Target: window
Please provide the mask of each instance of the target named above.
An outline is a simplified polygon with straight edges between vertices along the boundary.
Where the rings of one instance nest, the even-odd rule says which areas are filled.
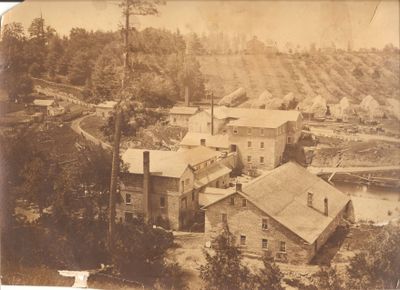
[[[176,118],[173,118],[173,122],[176,123]]]
[[[267,230],[268,228],[268,218],[263,218],[262,221],[262,228],[263,230]]]
[[[280,247],[279,248],[281,252],[286,252],[286,243],[283,241],[280,242]]]
[[[164,208],[165,206],[165,197],[160,197],[160,208]]]
[[[251,156],[247,156],[247,162],[250,163],[251,163]]]
[[[233,128],[233,134],[238,134],[238,130],[235,126],[235,128]]]
[[[268,249],[268,240],[266,239],[262,239],[262,248],[264,249]]]
[[[219,188],[219,181],[216,181],[216,188]]]
[[[242,207],[246,207],[247,205],[247,200],[243,198],[242,201]]]
[[[127,204],[131,204],[131,194],[126,193],[128,194],[125,195],[125,203]]]
[[[185,196],[182,200],[182,207],[186,209],[187,207],[187,199]]]
[[[232,197],[230,199],[230,205],[235,205],[235,199],[236,198]]]
[[[182,193],[184,190],[185,183],[183,179],[181,182],[181,187]]]
[[[264,136],[264,129],[260,129],[260,135],[263,136]]]
[[[193,190],[192,195],[192,201],[196,200],[195,199],[195,192]]]
[[[292,142],[292,137],[288,137],[287,139],[287,143],[290,144],[292,144],[293,140]]]
[[[133,221],[133,213],[127,212],[125,212],[125,222],[129,222]]]
[[[260,164],[264,164],[264,157],[262,156],[260,156]]]
[[[252,134],[252,128],[248,128],[247,130],[247,134],[250,135]]]
[[[186,186],[188,186],[190,182],[190,180],[188,177],[185,181]]]
[[[248,148],[251,148],[252,146],[252,142],[250,141],[247,142]]]
[[[263,149],[264,149],[264,142],[260,142],[260,148]]]
[[[228,222],[227,221],[227,214],[226,213],[222,213],[221,216],[221,221],[224,223]]]
[[[246,246],[246,236],[245,235],[241,235],[240,238],[240,245],[244,246],[245,244]]]

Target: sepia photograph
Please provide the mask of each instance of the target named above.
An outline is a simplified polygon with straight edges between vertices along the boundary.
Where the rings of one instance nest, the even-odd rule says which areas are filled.
[[[396,0],[214,0],[24,0],[1,15],[0,52],[0,290],[46,289],[263,290],[339,290],[400,289],[400,2]]]

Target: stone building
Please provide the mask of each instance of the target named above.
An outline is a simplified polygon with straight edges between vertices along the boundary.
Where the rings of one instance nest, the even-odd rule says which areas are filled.
[[[175,106],[169,110],[169,122],[171,125],[183,127],[188,128],[189,118],[194,115],[198,112],[198,108],[196,107],[182,106]]]
[[[299,111],[270,110],[258,109],[216,107],[214,110],[214,128],[215,136],[223,135],[217,138],[223,138],[227,139],[226,145],[233,151],[237,151],[240,159],[245,170],[260,169],[272,169],[281,164],[284,151],[287,145],[291,145],[297,143],[301,135],[302,123],[302,117]],[[189,134],[195,133],[210,134],[211,122],[211,112],[206,110],[199,113],[190,118],[189,123]]]
[[[224,160],[220,152],[204,147],[199,147],[180,152],[172,151],[129,149],[122,155],[122,159],[128,170],[121,174],[120,189],[121,197],[116,207],[117,218],[124,222],[136,216],[143,215],[148,220],[153,223],[176,230],[188,227],[199,209],[198,198],[199,192],[208,186],[224,188],[228,186],[231,169],[224,165]]]
[[[220,195],[215,194],[207,196],[207,190],[202,196],[202,200],[209,203],[204,206],[205,214],[205,233],[210,240],[221,232],[227,226],[244,252],[260,255],[267,251],[279,261],[297,264],[309,262],[323,245],[344,219],[352,220],[353,210],[349,197],[295,163],[289,162],[244,185],[238,184],[235,190],[227,190],[225,195],[220,189]]]
[[[219,134],[213,135],[206,133],[188,132],[181,141],[179,145],[181,149],[189,149],[194,148],[200,146],[205,146],[214,150],[224,152],[229,152],[231,148],[230,149],[230,145],[228,135]]]

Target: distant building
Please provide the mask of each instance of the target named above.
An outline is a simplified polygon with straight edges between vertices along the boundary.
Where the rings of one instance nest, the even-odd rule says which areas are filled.
[[[48,116],[56,116],[61,115],[65,113],[65,108],[59,105],[55,100],[41,99],[35,99],[33,102],[33,107],[34,107],[36,111],[40,112]]]
[[[205,146],[212,149],[217,150],[215,151],[229,152],[231,148],[230,146],[229,139],[228,135],[224,135],[220,134],[213,135],[206,133],[188,132],[185,136],[180,143],[180,149],[190,149],[201,146]]]
[[[196,107],[183,106],[179,107],[175,106],[170,110],[169,115],[169,121],[171,125],[183,127],[188,128],[189,118],[197,113],[199,109]]]
[[[114,109],[117,104],[117,102],[115,101],[106,101],[97,105],[96,106],[96,115],[103,118],[107,118],[111,115],[114,110]]]
[[[286,262],[295,264],[308,263],[341,223],[346,219],[352,221],[353,217],[352,203],[348,196],[339,191],[329,184],[295,163],[289,162],[257,178],[245,185],[237,184],[236,189],[218,190],[207,190],[201,196],[205,212],[205,234],[210,240],[221,233],[222,229],[228,227],[230,232],[236,237],[237,244],[241,247],[244,252],[260,255],[268,251],[278,261]]]
[[[214,132],[224,134],[228,137],[228,144],[232,151],[237,151],[244,167],[247,169],[272,169],[281,164],[284,151],[287,145],[291,145],[297,143],[301,135],[302,123],[302,114],[298,111],[275,110],[255,109],[216,107],[214,110]],[[211,113],[209,109],[198,113],[189,119],[189,132],[193,132],[209,134],[211,130]]]
[[[229,176],[231,169],[225,166],[220,152],[202,146],[192,149],[178,152],[172,151],[129,149],[122,155],[122,160],[128,167],[128,172],[123,172],[120,185],[121,199],[117,206],[117,217],[121,220],[129,221],[133,216],[144,215],[149,220],[157,224],[177,230],[187,227],[193,220],[195,214],[199,209],[199,192],[208,186],[223,188],[229,186]]]

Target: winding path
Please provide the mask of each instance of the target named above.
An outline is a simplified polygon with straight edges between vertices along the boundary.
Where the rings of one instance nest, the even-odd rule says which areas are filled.
[[[74,130],[77,134],[81,135],[86,139],[89,141],[94,142],[92,143],[100,145],[105,149],[112,149],[112,146],[109,144],[95,137],[89,133],[83,130],[80,125],[82,121],[86,118],[94,115],[95,114],[91,114],[79,118],[72,121],[71,126],[72,130]]]

